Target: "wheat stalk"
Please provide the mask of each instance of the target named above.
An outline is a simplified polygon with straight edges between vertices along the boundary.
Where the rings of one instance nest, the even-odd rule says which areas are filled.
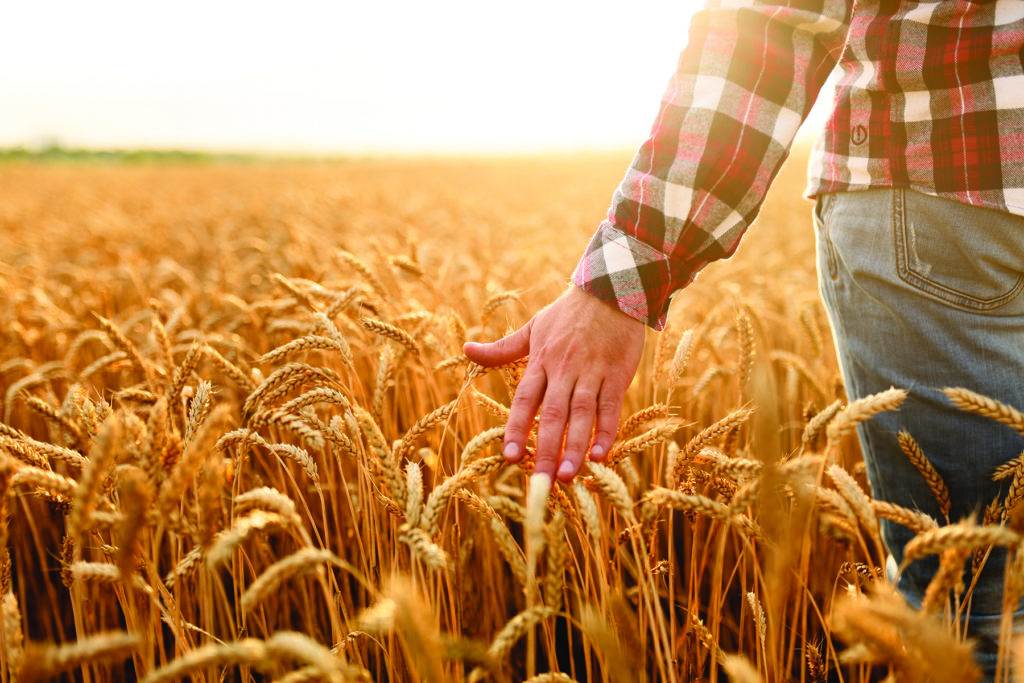
[[[202,348],[203,353],[238,387],[243,390],[249,392],[253,391],[256,387],[255,382],[243,371],[236,365],[223,356],[222,354],[210,345],[206,344]]]
[[[121,474],[118,484],[119,501],[123,517],[116,529],[115,540],[118,550],[115,557],[115,562],[123,579],[135,570],[140,551],[140,538],[146,523],[146,519],[154,493],[153,488],[144,472],[137,468],[133,467],[126,473]]]
[[[608,453],[607,465],[611,467],[622,462],[631,455],[642,452],[652,447],[671,439],[680,428],[679,423],[672,421],[668,421],[654,427],[640,435],[623,442],[616,443]]]
[[[841,400],[836,400],[816,414],[808,421],[802,434],[801,441],[804,448],[808,448],[812,446],[820,434],[844,407],[844,405]]]
[[[925,513],[900,506],[887,501],[871,500],[871,507],[876,516],[885,519],[898,523],[917,533],[921,533],[929,530],[938,528],[938,523]]]
[[[291,280],[280,273],[273,273],[270,278],[278,285],[293,296],[300,303],[312,312],[318,311],[319,307],[316,301],[311,297],[309,293],[301,289]]]
[[[78,482],[70,478],[51,471],[31,466],[20,466],[15,471],[11,478],[10,484],[12,488],[23,486],[30,486],[47,496],[58,502],[66,502],[70,500],[79,486]]]
[[[289,524],[289,520],[278,514],[261,510],[256,510],[244,516],[235,520],[232,526],[217,535],[207,553],[206,558],[207,565],[211,570],[228,561],[233,551],[255,532],[273,528],[286,528]]]
[[[72,509],[68,519],[68,531],[72,538],[81,540],[89,521],[99,501],[104,480],[114,464],[120,444],[121,426],[118,420],[110,418],[103,426],[89,455],[89,460],[83,470],[73,494]]]
[[[973,413],[999,422],[1013,429],[1024,437],[1024,413],[1013,407],[990,397],[962,388],[947,388],[942,391],[956,407],[963,411]]]
[[[422,559],[428,566],[436,570],[447,570],[450,566],[450,560],[446,552],[439,546],[432,541],[430,535],[423,529],[406,524],[400,527],[397,539],[410,546],[416,555]]]
[[[477,434],[467,442],[460,456],[460,467],[465,467],[479,453],[492,443],[500,440],[504,437],[505,429],[503,426],[487,429]]]
[[[535,675],[525,680],[524,683],[576,683],[575,679],[568,675],[561,672],[547,672]]]
[[[402,437],[398,446],[394,449],[397,459],[404,457],[413,447],[416,442],[427,430],[448,420],[454,412],[458,404],[457,398],[450,402],[435,409],[418,420]]]
[[[897,435],[899,444],[906,457],[925,480],[939,506],[941,513],[948,521],[951,507],[949,491],[944,481],[930,460],[926,456],[918,443],[909,432],[902,430]]]
[[[419,346],[415,339],[408,333],[396,326],[379,319],[371,318],[361,318],[360,322],[364,328],[373,333],[397,343],[407,351],[414,356],[418,356],[420,352]]]
[[[617,473],[609,467],[596,463],[590,462],[589,471],[593,475],[594,481],[603,494],[613,505],[629,524],[635,523],[635,517],[633,511],[634,502],[625,483]]]
[[[285,659],[306,663],[317,668],[322,679],[334,683],[343,683],[346,677],[344,663],[327,649],[301,634],[287,631],[278,631],[265,641],[249,638],[237,641],[208,644],[187,652],[143,678],[141,683],[168,683],[182,678],[195,671],[231,665],[245,665],[261,671],[268,671],[276,666],[279,660]]]
[[[489,473],[504,464],[503,456],[493,456],[474,461],[454,475],[446,479],[431,491],[421,513],[419,526],[432,537],[438,533],[440,516],[453,495],[462,487],[476,479]]]
[[[940,608],[945,604],[948,593],[952,590],[962,589],[962,583],[964,564],[971,553],[970,549],[955,547],[943,551],[940,558],[939,568],[928,585],[921,604],[922,611],[931,612]]]
[[[285,494],[271,487],[259,487],[240,494],[234,497],[234,507],[236,512],[241,512],[253,509],[260,509],[274,513],[296,524],[301,523],[296,508],[295,502]]]
[[[242,408],[243,415],[249,418],[265,403],[273,401],[275,397],[282,395],[293,389],[303,385],[313,383],[340,386],[340,380],[334,372],[326,368],[318,368],[300,363],[289,363],[279,368],[272,373],[248,395]]]
[[[1022,541],[1018,533],[1006,527],[994,525],[979,526],[970,521],[962,522],[922,532],[909,541],[904,548],[902,567],[926,555],[938,554],[950,548],[971,549],[990,546],[1012,547]]]
[[[713,441],[746,421],[754,411],[748,408],[740,408],[704,429],[688,441],[676,459],[669,477],[669,486],[675,488],[682,482],[685,468],[693,457]]]
[[[493,639],[488,649],[488,653],[493,660],[502,660],[517,642],[531,629],[544,620],[549,618],[555,614],[555,610],[545,606],[538,606],[529,608],[519,613],[509,620]]]
[[[212,383],[202,379],[197,385],[193,397],[189,403],[188,411],[183,439],[185,448],[195,435],[198,429],[209,415],[211,409],[213,392]]]
[[[147,383],[152,383],[152,373],[150,365],[143,357],[134,343],[129,340],[113,322],[95,313],[94,316],[101,327],[113,344],[126,355],[137,368],[142,371],[146,379]]]
[[[4,595],[0,607],[3,631],[4,658],[9,672],[19,672],[24,652],[24,638],[22,628],[22,621],[17,599],[9,589]]]
[[[754,356],[754,330],[749,316],[742,308],[736,316],[736,328],[740,352],[738,363],[738,375],[741,388],[745,387],[749,382],[753,366]]]
[[[675,350],[670,368],[669,377],[670,386],[674,387],[681,383],[692,356],[694,344],[694,331],[688,328],[680,337]]]
[[[338,258],[358,273],[363,279],[381,299],[387,300],[388,296],[383,284],[373,271],[362,259],[348,251],[340,249],[334,253]]]
[[[329,550],[307,547],[286,556],[269,566],[245,589],[239,600],[239,605],[244,612],[251,612],[271,594],[279,589],[284,582],[292,578],[317,571],[325,564],[345,568],[350,566]]]
[[[45,680],[76,668],[84,664],[110,660],[120,659],[137,650],[141,641],[137,635],[121,631],[110,631],[83,637],[72,643],[59,645],[31,643],[26,646],[23,657],[23,663],[20,673],[20,679],[26,681]]]
[[[561,512],[556,512],[545,529],[545,573],[541,586],[542,602],[553,609],[557,609],[562,602],[566,565],[568,558],[568,550],[565,535],[565,517]]]
[[[892,388],[852,401],[847,407],[839,411],[829,423],[826,432],[829,452],[836,452],[840,439],[853,432],[857,425],[873,417],[879,413],[898,409],[907,397],[907,392],[901,389]]]
[[[601,531],[602,528],[600,514],[596,502],[590,492],[579,482],[574,482],[573,489],[581,517],[585,523],[587,531],[592,543],[595,547],[599,545],[602,534]]]
[[[870,534],[878,534],[878,521],[871,503],[871,499],[866,495],[859,485],[847,471],[838,465],[830,465],[827,470],[828,475],[835,485],[839,493],[847,502],[860,523]]]

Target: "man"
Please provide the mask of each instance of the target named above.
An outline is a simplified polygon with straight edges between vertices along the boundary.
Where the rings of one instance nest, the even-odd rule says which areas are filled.
[[[912,2],[893,0],[714,0],[692,19],[689,37],[649,137],[638,152],[573,275],[574,286],[511,335],[490,344],[466,344],[465,352],[475,362],[494,366],[529,354],[529,365],[515,394],[503,451],[512,462],[521,458],[534,415],[540,411],[535,470],[569,482],[586,456],[599,462],[612,445],[623,396],[642,355],[643,324],[662,329],[670,296],[688,284],[707,263],[730,256],[756,214],[798,128],[836,63],[842,70],[830,119],[814,151],[805,197],[814,198],[820,287],[831,321],[848,394],[852,400],[896,385],[911,392],[902,408],[861,426],[859,435],[874,496],[941,516],[925,483],[900,452],[895,435],[904,428],[916,437],[951,489],[953,520],[982,510],[999,492],[989,477],[993,468],[1024,451],[1024,439],[1000,425],[957,411],[942,394],[942,387],[963,386],[1018,407],[1024,406],[1024,32],[1024,3],[1019,0]],[[999,567],[984,573],[971,606],[972,627],[984,638],[996,630],[1002,593]],[[899,581],[910,602],[919,602],[935,564],[917,563]],[[882,533],[897,563],[910,532],[887,523]]]

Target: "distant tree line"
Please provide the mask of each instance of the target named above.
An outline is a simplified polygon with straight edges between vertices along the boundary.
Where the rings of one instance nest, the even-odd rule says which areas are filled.
[[[254,159],[253,155],[230,153],[213,153],[189,150],[163,149],[105,149],[66,147],[61,145],[49,145],[42,147],[0,147],[0,162],[25,161],[52,162],[93,162],[138,163],[154,162],[161,163],[199,163],[219,161],[244,161]]]

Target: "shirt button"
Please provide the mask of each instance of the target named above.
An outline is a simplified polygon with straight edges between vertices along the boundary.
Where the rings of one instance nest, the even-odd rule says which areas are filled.
[[[858,124],[851,129],[851,141],[853,145],[860,145],[866,141],[868,134],[867,128],[862,124]]]

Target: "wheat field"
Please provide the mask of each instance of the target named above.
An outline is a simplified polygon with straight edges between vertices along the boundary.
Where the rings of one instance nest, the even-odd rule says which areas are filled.
[[[499,338],[560,292],[629,159],[621,154],[510,159],[371,159],[324,163],[0,166],[0,518],[1,680],[107,680],[438,681],[973,681],[980,677],[955,609],[969,594],[960,570],[986,561],[991,547],[1009,547],[1008,605],[1021,593],[1022,535],[1006,519],[1024,492],[1024,467],[1013,460],[994,475],[1012,480],[1009,494],[979,520],[938,520],[870,498],[855,436],[856,424],[903,401],[901,387],[847,405],[816,283],[810,203],[799,198],[806,160],[802,150],[784,168],[761,215],[734,259],[713,265],[675,300],[666,331],[650,333],[608,463],[585,468],[572,486],[556,485],[548,499],[527,495],[531,459],[508,466],[498,454],[510,399],[524,363],[486,371],[461,355],[463,341]],[[920,611],[906,605],[884,575],[879,518],[919,531],[907,554],[941,556],[940,568]],[[1012,408],[951,388],[951,400],[1024,433],[1024,415]],[[903,446],[941,502],[945,485],[908,433]],[[1008,620],[1001,650],[1003,676],[1015,667]]]

